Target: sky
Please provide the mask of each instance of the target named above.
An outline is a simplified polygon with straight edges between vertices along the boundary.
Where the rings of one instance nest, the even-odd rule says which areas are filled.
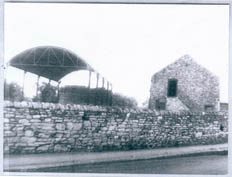
[[[56,46],[65,48],[72,51],[88,63],[110,82],[113,86],[113,91],[136,99],[140,105],[149,98],[152,75],[173,62],[182,56],[186,54],[190,55],[195,61],[205,67],[219,77],[220,81],[220,98],[222,102],[227,102],[228,98],[228,74],[229,30],[229,6],[225,5],[192,5],[124,4],[64,4],[12,3],[5,3],[5,21],[4,30],[5,64],[13,57],[26,49],[38,46]],[[65,76],[61,81],[61,86],[68,85],[88,85],[88,72],[84,71],[78,71]],[[7,67],[5,74],[8,83],[14,81],[22,85],[23,81],[23,71],[12,67]],[[35,95],[37,75],[27,73],[25,79],[25,96],[31,96]],[[96,83],[96,78],[93,74],[91,87],[95,87]],[[46,78],[42,78],[39,83],[48,82]],[[53,86],[58,83],[52,82]]]

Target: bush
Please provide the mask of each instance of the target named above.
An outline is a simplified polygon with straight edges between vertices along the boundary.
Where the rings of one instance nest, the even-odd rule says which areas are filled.
[[[112,102],[112,106],[126,107],[129,108],[136,108],[138,104],[137,105],[137,101],[133,98],[121,95],[121,94],[116,93],[114,94],[113,95]]]
[[[90,89],[86,87],[82,86],[65,86],[60,89],[60,102],[63,104],[71,103],[76,104],[82,104],[101,105],[106,105],[124,107],[131,108],[135,108],[137,107],[137,103],[135,99],[133,98],[127,97],[117,93],[113,93],[110,91],[108,91],[104,88],[92,88]]]
[[[8,82],[7,84],[5,80],[4,85],[4,98],[5,100],[16,101],[23,101],[24,97],[23,95],[23,91],[22,87],[17,84],[18,83],[13,82],[8,84]]]
[[[34,97],[33,100],[34,101],[48,102],[52,103],[56,103],[58,102],[57,87],[53,86],[48,83],[43,82],[41,86],[39,88],[39,92],[38,97]]]

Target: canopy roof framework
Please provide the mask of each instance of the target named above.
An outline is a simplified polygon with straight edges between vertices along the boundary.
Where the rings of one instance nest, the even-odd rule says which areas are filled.
[[[74,71],[85,70],[87,70],[91,72],[96,72],[89,64],[72,52],[66,49],[58,47],[48,46],[40,46],[42,47],[37,47],[26,50],[12,58],[9,63],[12,66],[25,71],[26,72],[30,72],[43,77],[59,82],[61,78],[62,78],[66,75]]]
[[[41,46],[26,50],[20,53],[11,59],[8,64],[11,66],[24,70],[23,87],[23,96],[24,94],[24,81],[26,72],[34,73],[34,74],[38,75],[37,82],[36,96],[38,99],[39,78],[41,76],[49,79],[49,85],[51,80],[58,82],[58,101],[59,99],[59,86],[62,78],[66,75],[74,71],[85,70],[89,70],[89,80],[88,87],[90,90],[91,80],[91,73],[95,71],[97,80],[96,84],[96,88],[98,88],[99,77],[102,77],[102,88],[105,88],[105,79],[85,61],[79,57],[74,53],[66,49],[58,47],[50,46]],[[112,84],[107,80],[107,90],[112,90]],[[112,99],[110,102],[108,94],[107,95],[108,104],[112,103]],[[111,86],[111,89],[108,87]]]

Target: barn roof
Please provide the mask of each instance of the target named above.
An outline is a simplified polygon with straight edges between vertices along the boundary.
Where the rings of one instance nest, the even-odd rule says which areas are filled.
[[[168,65],[159,71],[155,73],[152,77],[153,78],[158,77],[158,75],[163,73],[164,72],[168,69],[175,67],[173,66],[177,66],[181,67],[184,66],[193,65],[198,66],[198,68],[204,71],[218,80],[218,76],[217,76],[213,73],[203,66],[197,63],[190,55],[186,54],[187,55],[184,55],[172,63]]]
[[[9,63],[11,66],[24,70],[24,71],[33,73],[37,75],[42,76],[51,80],[58,81],[63,77],[68,74],[74,71],[83,70],[95,71],[89,64],[74,53],[71,51],[60,47],[50,46],[40,46],[34,48],[28,49],[20,53],[11,59]]]

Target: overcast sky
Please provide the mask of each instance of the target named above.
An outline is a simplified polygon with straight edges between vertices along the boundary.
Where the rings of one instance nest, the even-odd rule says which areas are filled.
[[[113,84],[113,91],[129,96],[134,97],[140,104],[149,98],[149,92],[152,75],[167,65],[173,62],[185,54],[189,54],[197,62],[220,77],[221,102],[227,102],[228,98],[228,51],[229,29],[229,6],[223,5],[170,5],[106,4],[41,4],[5,3],[5,62],[9,61],[15,55],[29,48],[46,45],[51,45],[66,48],[74,52],[88,63]],[[62,81],[62,85],[74,84],[87,85],[88,81],[88,72],[77,72],[66,76]],[[8,82],[15,81],[22,85],[23,79],[23,71],[9,67],[6,75]],[[32,74],[27,74],[25,80],[25,92],[27,96],[35,95],[35,88],[36,76]],[[95,84],[93,74],[93,87]],[[42,82],[47,80],[41,79]]]

